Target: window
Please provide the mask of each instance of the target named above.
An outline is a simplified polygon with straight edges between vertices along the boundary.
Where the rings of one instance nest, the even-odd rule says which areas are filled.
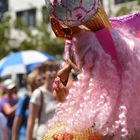
[[[17,17],[17,19],[20,19],[21,23],[26,26],[31,27],[35,27],[36,25],[36,9],[29,9],[31,10],[20,11],[16,13]]]
[[[0,0],[0,20],[1,22],[4,12],[8,11],[8,0]]]

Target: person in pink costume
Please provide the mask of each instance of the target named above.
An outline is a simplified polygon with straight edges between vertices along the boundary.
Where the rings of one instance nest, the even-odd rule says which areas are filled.
[[[80,6],[82,5],[82,1],[77,0],[77,1],[70,0],[69,2],[64,0],[59,1],[55,0],[53,1],[47,1],[48,6],[51,11],[50,11],[52,27],[57,36],[60,37],[71,40],[69,46],[72,48],[66,49],[68,63],[73,69],[73,63],[69,62],[69,57],[79,70],[78,79],[77,81],[73,82],[73,85],[70,89],[65,101],[58,106],[54,118],[49,122],[48,129],[44,138],[44,140],[96,140],[140,140],[140,134],[140,88],[139,84],[140,78],[140,39],[136,37],[137,32],[140,28],[140,13],[115,18],[107,19],[99,0],[88,0],[84,4],[87,8],[92,4],[94,8],[84,16],[82,12],[78,11],[76,16],[74,16],[73,15],[75,9],[73,7],[80,2]],[[67,15],[61,13],[63,8],[61,7],[66,7],[68,11],[72,11],[72,17],[67,11]],[[65,78],[59,74],[60,81],[58,81],[63,83]],[[56,83],[55,90],[57,91],[60,87]],[[73,53],[74,57],[69,56]],[[94,18],[91,17],[92,14]],[[77,17],[77,20],[74,18]],[[57,12],[61,10],[61,12]]]

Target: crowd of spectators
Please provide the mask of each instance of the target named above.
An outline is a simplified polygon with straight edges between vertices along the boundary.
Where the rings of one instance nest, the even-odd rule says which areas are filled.
[[[1,81],[1,85],[0,108],[0,140],[41,140],[41,139],[45,132],[46,124],[53,116],[58,102],[55,98],[52,93],[53,92],[52,85],[53,82],[56,76],[57,72],[59,68],[58,64],[54,61],[47,61],[41,65],[37,67],[31,72],[25,75],[24,76],[24,88],[25,88],[24,92],[19,92],[21,87],[19,89],[18,79],[17,81],[10,78]]]

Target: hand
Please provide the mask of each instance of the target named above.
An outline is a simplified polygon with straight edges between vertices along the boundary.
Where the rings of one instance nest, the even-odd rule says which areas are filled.
[[[59,77],[57,77],[54,82],[53,85],[54,92],[53,93],[54,97],[59,101],[62,102],[64,101],[67,94],[67,89],[66,88],[61,81]]]
[[[69,74],[71,70],[71,67],[67,62],[64,67],[58,71],[57,76],[54,81],[53,83],[53,87],[54,91],[53,94],[58,101],[62,102],[64,101],[66,96],[67,96],[68,91],[67,87],[67,83],[69,78]]]

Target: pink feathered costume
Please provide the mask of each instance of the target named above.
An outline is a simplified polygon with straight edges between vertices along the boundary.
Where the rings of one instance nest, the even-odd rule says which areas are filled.
[[[51,129],[58,123],[62,123],[64,127],[60,128],[59,132],[80,132],[87,128],[91,128],[98,133],[103,136],[103,140],[105,139],[110,140],[140,140],[140,39],[135,36],[140,29],[140,13],[136,13],[131,15],[115,18],[111,18],[110,21],[113,27],[112,29],[105,28],[96,32],[87,31],[81,32],[76,35],[72,38],[72,49],[74,52],[76,59],[76,63],[79,68],[81,72],[78,76],[78,80],[74,82],[64,103],[59,104],[54,118],[50,122],[48,128]]]

